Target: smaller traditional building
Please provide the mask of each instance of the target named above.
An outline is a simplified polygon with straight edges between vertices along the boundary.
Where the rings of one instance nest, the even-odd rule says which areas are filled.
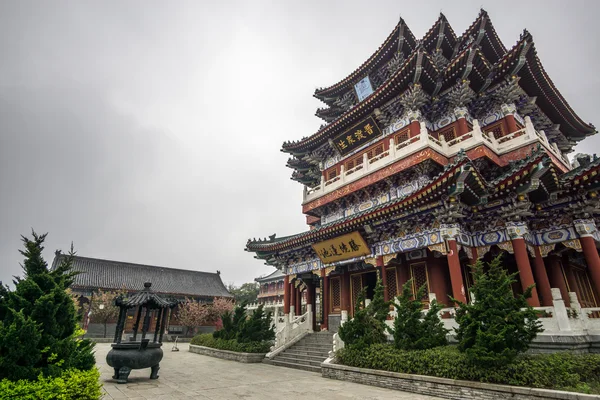
[[[144,282],[151,282],[153,291],[164,296],[182,300],[191,299],[203,303],[211,303],[216,298],[229,298],[233,297],[227,290],[221,279],[219,270],[215,273],[171,268],[92,258],[75,256],[73,261],[72,270],[78,273],[71,288],[74,294],[79,295],[79,304],[83,309],[85,317],[83,322],[87,327],[87,335],[92,336],[103,336],[104,325],[94,321],[93,315],[89,318],[90,301],[99,290],[136,292],[144,288]],[[177,323],[176,311],[169,321],[167,332],[174,335],[183,333],[183,327]],[[125,325],[125,334],[132,332],[135,319],[135,309],[130,309],[128,313]],[[57,251],[52,266],[52,270],[68,256]],[[114,331],[116,321],[112,321],[108,326],[108,331]],[[157,315],[153,315],[150,326],[155,327]]]
[[[267,306],[279,305],[283,306],[284,282],[284,274],[279,270],[275,270],[274,272],[264,277],[255,278],[255,281],[260,285],[259,292],[257,299],[257,304],[263,304]]]

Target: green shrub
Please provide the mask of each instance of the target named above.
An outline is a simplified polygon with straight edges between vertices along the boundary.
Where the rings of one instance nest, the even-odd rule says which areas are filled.
[[[339,363],[350,366],[404,373],[433,376],[453,379],[542,388],[600,393],[600,354],[578,354],[564,353],[529,355],[519,355],[509,365],[497,366],[492,365],[484,366],[471,364],[466,354],[461,352],[454,346],[437,347],[432,349],[407,351],[399,350],[388,344],[379,344],[365,348],[347,347],[338,351],[336,356]]]
[[[221,317],[222,323],[223,325],[221,329],[214,332],[213,335],[216,338],[227,340],[235,339],[239,331],[240,327],[244,322],[246,318],[246,302],[242,302],[234,308],[233,312],[225,311]]]
[[[421,350],[446,345],[447,341],[446,335],[448,331],[444,326],[437,313],[444,307],[435,300],[430,303],[429,310],[423,318],[422,311],[423,305],[421,301],[425,293],[425,284],[418,290],[416,296],[413,296],[411,288],[412,284],[412,279],[403,285],[402,292],[397,298],[397,300],[394,304],[397,314],[392,328],[387,329],[393,334],[395,347],[399,349],[408,350]]]
[[[263,306],[261,303],[251,316],[240,325],[236,338],[239,343],[264,342],[275,340],[275,335],[274,328],[272,324],[272,317],[270,312],[265,313],[263,310]]]
[[[33,231],[33,239],[22,237],[25,249],[20,251],[25,258],[23,265],[24,278],[17,277],[14,282],[15,290],[10,290],[8,286],[0,286],[0,378],[36,380],[41,372],[44,376],[59,376],[66,370],[73,368],[89,370],[94,367],[93,344],[89,342],[79,342],[74,339],[78,336],[77,316],[73,300],[67,291],[73,282],[75,274],[71,269],[74,254],[73,250],[56,268],[51,271],[42,256],[43,245],[46,235],[38,235]]]
[[[227,339],[216,338],[211,334],[203,334],[193,337],[190,343],[193,345],[198,345],[223,350],[248,353],[269,353],[272,343],[267,341],[259,342],[247,342],[241,343],[234,339],[226,340]]]
[[[52,399],[69,400],[95,400],[100,399],[101,393],[101,386],[99,382],[99,371],[95,368],[87,371],[69,370],[64,371],[60,377],[44,378],[42,375],[36,380],[29,381],[25,380],[12,381],[7,379],[0,380],[0,400],[48,400]]]
[[[365,347],[374,344],[387,342],[385,332],[386,328],[385,321],[389,312],[389,302],[385,302],[383,298],[383,287],[380,280],[378,280],[375,288],[373,301],[364,308],[365,288],[358,296],[355,308],[354,318],[344,323],[338,330],[339,337],[343,340],[346,346],[352,346]]]
[[[233,314],[227,310],[221,317],[223,324],[222,329],[216,331],[212,334],[215,339],[230,340],[235,340],[239,343],[260,343],[275,340],[275,335],[274,328],[272,324],[272,317],[270,312],[265,313],[261,303],[251,316],[247,319],[246,312],[246,303],[243,302],[234,308]]]
[[[512,289],[517,273],[508,274],[501,264],[501,255],[489,262],[488,272],[484,272],[483,262],[479,261],[472,267],[474,283],[471,290],[475,298],[474,304],[459,303],[459,307],[456,311],[456,321],[459,326],[456,331],[459,350],[465,352],[469,361],[481,366],[494,365],[505,365],[511,362],[518,354],[526,351],[531,342],[542,329],[535,310],[527,304],[526,298],[531,297],[533,286],[526,289],[523,295],[514,295]]]

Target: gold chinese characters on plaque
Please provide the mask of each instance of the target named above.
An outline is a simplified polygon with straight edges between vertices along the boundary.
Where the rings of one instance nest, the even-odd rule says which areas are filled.
[[[359,232],[352,232],[352,233],[311,245],[324,264],[328,264],[334,262],[372,254],[371,251]]]
[[[373,117],[368,117],[368,118],[357,124],[348,130],[337,136],[333,140],[334,145],[341,155],[345,155],[347,154],[382,134],[382,133]]]

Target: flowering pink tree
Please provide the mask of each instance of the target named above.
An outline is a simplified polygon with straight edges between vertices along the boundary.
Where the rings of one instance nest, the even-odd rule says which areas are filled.
[[[177,319],[181,325],[185,326],[190,334],[194,334],[196,327],[202,325],[206,319],[208,314],[208,310],[205,306],[200,304],[196,301],[191,299],[185,299],[187,300],[178,306],[177,313]]]
[[[177,316],[179,323],[187,328],[187,332],[193,335],[195,332],[197,327],[204,325],[214,324],[218,326],[221,316],[225,311],[233,309],[233,301],[226,299],[216,298],[212,304],[201,304],[194,300],[188,299],[178,307]]]

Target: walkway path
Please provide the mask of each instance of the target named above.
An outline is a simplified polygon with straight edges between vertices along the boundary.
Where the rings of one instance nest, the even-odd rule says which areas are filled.
[[[213,399],[217,400],[242,399],[319,399],[370,399],[396,399],[433,400],[437,397],[426,396],[322,378],[319,373],[309,372],[264,364],[245,364],[219,359],[188,352],[188,344],[179,344],[180,352],[171,352],[172,343],[165,343],[163,359],[158,380],[149,380],[150,370],[133,370],[130,375],[128,384],[118,384],[112,380],[113,370],[105,363],[106,355],[110,348],[110,344],[97,344],[96,349],[96,357],[104,386],[105,400],[116,399],[144,400],[149,399],[171,400],[190,399]]]

